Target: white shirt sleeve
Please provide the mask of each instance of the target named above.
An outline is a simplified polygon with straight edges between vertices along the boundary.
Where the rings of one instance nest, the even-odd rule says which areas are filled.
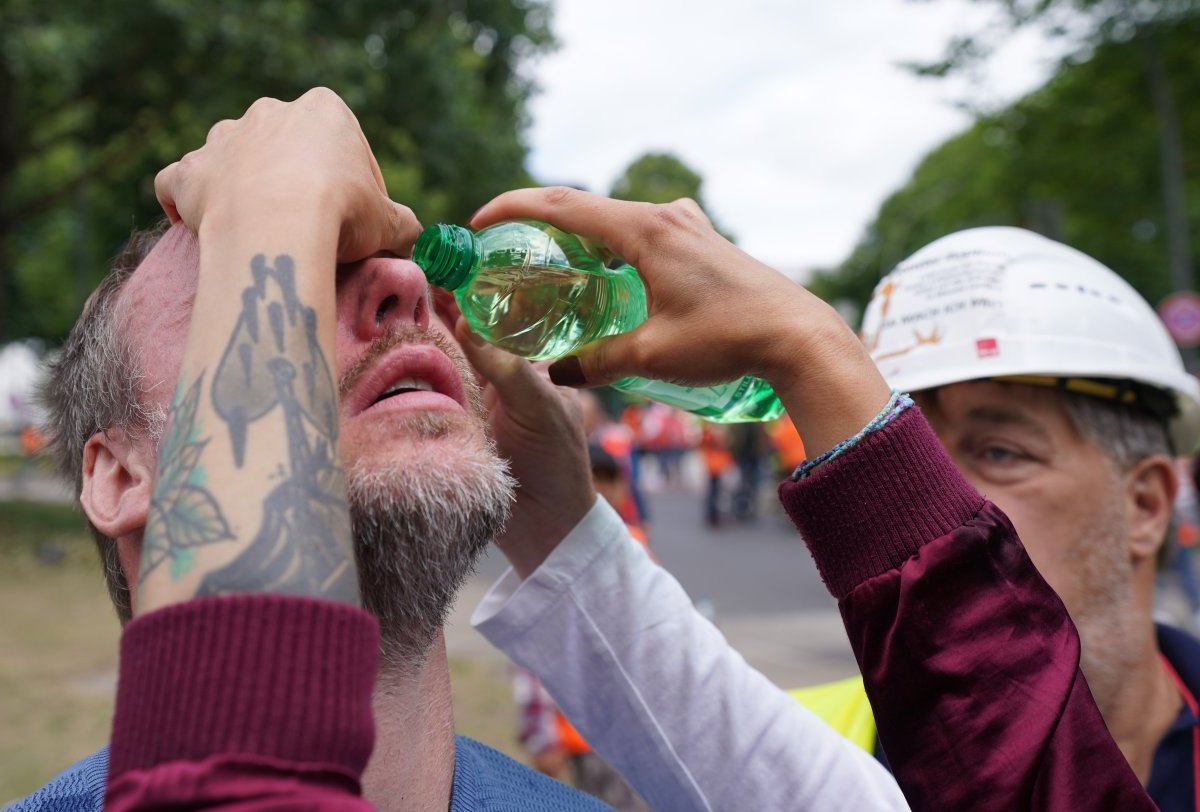
[[[697,613],[681,585],[632,540],[619,516],[604,500],[600,500],[530,578],[523,581],[510,569],[492,587],[472,616],[472,624],[516,662],[536,672],[582,736],[657,810],[896,810],[909,809],[893,778],[871,755],[854,746],[748,664],[710,623]]]

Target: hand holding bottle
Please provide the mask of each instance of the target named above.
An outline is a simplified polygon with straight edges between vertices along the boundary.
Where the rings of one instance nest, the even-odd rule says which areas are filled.
[[[503,533],[495,542],[521,578],[529,576],[592,508],[597,498],[592,479],[578,393],[551,384],[544,373],[528,361],[493,347],[471,332],[465,318],[459,318],[455,332],[472,366],[488,381],[484,393],[493,438],[520,485],[515,503]]]
[[[522,189],[501,195],[477,212],[470,224],[478,229],[503,220],[536,219],[599,242],[638,269],[647,287],[649,319],[634,331],[596,341],[550,367],[555,382],[573,385],[601,385],[629,376],[642,376],[695,385],[708,384],[750,374],[766,378],[789,409],[813,457],[859,431],[887,401],[890,392],[860,343],[835,310],[778,272],[750,257],[718,234],[695,203],[687,200],[661,205],[611,200],[571,188]]]

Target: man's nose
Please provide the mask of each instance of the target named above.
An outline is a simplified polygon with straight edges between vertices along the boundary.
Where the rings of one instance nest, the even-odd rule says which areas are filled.
[[[354,337],[360,340],[371,341],[392,327],[416,326],[429,327],[430,313],[425,276],[418,266],[409,260],[381,257],[368,259],[347,271],[338,288],[338,313],[339,331],[352,331]]]

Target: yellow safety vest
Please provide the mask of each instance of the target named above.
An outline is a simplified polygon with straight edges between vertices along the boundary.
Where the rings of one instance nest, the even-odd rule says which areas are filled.
[[[843,680],[789,691],[790,695],[853,743],[869,753],[874,753],[876,741],[876,727],[861,675]]]

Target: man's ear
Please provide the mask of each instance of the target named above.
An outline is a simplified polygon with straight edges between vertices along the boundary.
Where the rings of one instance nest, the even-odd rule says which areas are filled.
[[[149,507],[155,466],[155,460],[148,441],[141,439],[136,441],[124,430],[117,428],[95,433],[86,443],[83,458],[83,479],[80,499],[82,507],[92,524],[101,532],[114,539],[121,538],[144,528]]]
[[[1125,476],[1130,535],[1130,553],[1136,563],[1142,560],[1155,558],[1165,539],[1172,518],[1175,499],[1179,483],[1178,476],[1172,460],[1162,454],[1143,459],[1132,467]]]

